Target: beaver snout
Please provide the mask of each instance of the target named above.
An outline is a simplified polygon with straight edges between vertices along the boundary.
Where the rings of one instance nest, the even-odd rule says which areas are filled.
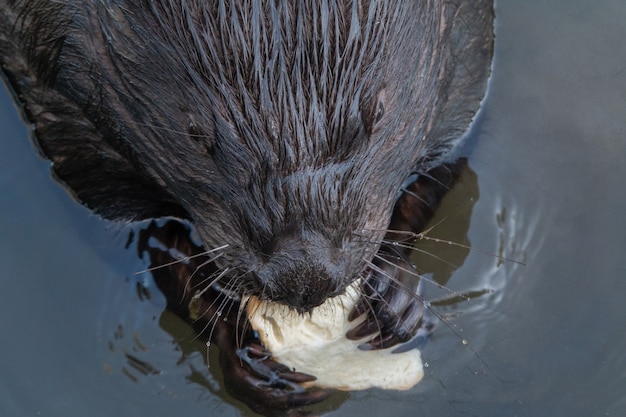
[[[260,298],[287,305],[301,312],[306,312],[320,305],[330,297],[341,294],[346,286],[346,280],[342,277],[332,276],[328,273],[327,268],[320,268],[308,263],[295,263],[287,268],[277,268],[273,265],[261,268],[255,275],[256,284]]]
[[[320,305],[330,297],[341,294],[352,280],[352,275],[341,250],[335,249],[326,244],[316,243],[306,240],[282,238],[280,245],[254,273],[257,291],[261,298],[287,305],[301,312],[305,312]]]
[[[337,292],[337,287],[336,283],[328,279],[321,279],[317,277],[304,278],[300,277],[294,277],[294,279],[286,279],[284,278],[279,282],[281,285],[272,291],[270,297],[272,301],[287,305],[302,313],[307,312],[325,302],[331,296]]]

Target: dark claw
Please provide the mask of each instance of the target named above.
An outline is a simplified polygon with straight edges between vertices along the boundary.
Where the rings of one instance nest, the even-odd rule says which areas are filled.
[[[246,345],[246,353],[249,353],[254,355],[258,357],[261,357],[266,358],[271,356],[271,353],[268,351],[261,345],[257,343],[252,342]]]
[[[434,323],[425,323],[419,330],[418,328],[417,334],[410,340],[402,344],[398,347],[391,352],[393,353],[403,353],[410,350],[415,348],[419,349],[424,346],[434,327]]]
[[[348,321],[353,321],[361,316],[367,312],[368,312],[369,308],[368,304],[367,303],[363,298],[355,307],[352,311],[348,317]]]
[[[265,385],[269,388],[277,388],[291,391],[296,393],[300,393],[306,390],[296,382],[289,379],[289,376],[294,373],[285,366],[272,360],[270,355],[259,357],[254,357],[250,355],[251,351],[249,345],[236,351],[237,356],[246,364],[247,364],[252,372],[250,376],[257,379],[259,384]],[[307,377],[316,378],[309,375],[301,374]],[[294,376],[296,380],[300,378]]]
[[[307,391],[303,393],[290,394],[287,403],[290,408],[300,407],[317,403],[326,400],[331,394],[330,390],[319,389],[317,390]]]
[[[358,346],[360,350],[373,350],[384,349],[387,347],[393,346],[397,343],[396,339],[397,339],[396,335],[392,333],[387,333],[385,334],[381,333],[367,342],[364,343]]]
[[[246,402],[252,408],[259,413],[269,415],[306,415],[293,409],[325,400],[332,391],[321,389],[306,389],[300,384],[316,380],[314,376],[298,372],[294,372],[284,365],[272,360],[271,355],[259,344],[251,340],[246,346],[235,351],[235,355],[229,355],[227,351],[221,358],[227,381],[227,387],[232,394]],[[282,413],[276,412],[282,409]]]
[[[347,332],[346,337],[352,340],[359,340],[379,332],[381,330],[381,326],[376,317],[371,317],[370,318],[368,314],[368,319],[354,328]]]
[[[316,377],[308,374],[297,372],[278,372],[278,376],[283,379],[288,380],[292,382],[300,384],[316,380]]]

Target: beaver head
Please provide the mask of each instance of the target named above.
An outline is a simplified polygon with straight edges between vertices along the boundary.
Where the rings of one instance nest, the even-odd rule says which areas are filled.
[[[214,259],[229,290],[239,293],[252,293],[305,311],[342,291],[361,275],[378,249],[405,178],[434,167],[466,129],[481,100],[488,76],[492,39],[490,1],[272,1],[206,1],[152,2],[122,0],[56,3],[38,0],[0,6],[0,57],[7,76],[25,105],[26,116],[35,123],[37,139],[58,177],[74,192],[78,199],[103,216],[115,219],[139,219],[158,216],[177,216],[193,221],[206,249],[222,248]]]

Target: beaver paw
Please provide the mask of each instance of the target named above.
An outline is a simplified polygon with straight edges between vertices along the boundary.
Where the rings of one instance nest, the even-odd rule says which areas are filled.
[[[427,302],[422,299],[418,292],[405,284],[407,282],[415,281],[414,277],[407,272],[402,268],[390,265],[376,273],[372,272],[363,285],[364,294],[360,301],[350,315],[349,320],[354,320],[365,314],[365,320],[347,333],[348,339],[359,340],[371,336],[371,338],[359,347],[366,350],[373,349],[385,349],[411,341],[411,346],[415,345],[415,338],[424,339],[432,329],[432,323],[425,323],[423,317]],[[405,351],[405,347],[400,347],[396,351]]]
[[[295,408],[323,401],[331,394],[329,390],[307,390],[300,384],[316,380],[314,376],[294,371],[271,359],[271,353],[259,344],[251,342],[237,350],[227,358],[222,358],[222,364],[226,381],[226,386],[229,392],[248,404],[248,406],[258,413],[276,415],[277,410],[282,410],[284,415],[306,415],[304,414],[294,414]]]

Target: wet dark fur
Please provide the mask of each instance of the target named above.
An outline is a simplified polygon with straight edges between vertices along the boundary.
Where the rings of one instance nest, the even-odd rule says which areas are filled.
[[[443,165],[446,155],[467,128],[485,91],[493,43],[491,0],[359,1],[278,1],[273,2],[180,0],[24,1],[0,0],[0,63],[34,130],[43,154],[52,160],[54,173],[85,204],[106,218],[128,220],[173,216],[193,221],[206,250],[223,246],[214,262],[223,288],[237,294],[253,294],[305,311],[338,294],[358,277],[368,277],[363,297],[373,317],[362,333],[382,331],[372,347],[385,347],[409,339],[420,325],[420,302],[397,285],[403,281],[394,266],[405,261],[382,240],[398,238],[389,227],[419,232],[445,190],[456,176],[455,164]],[[436,180],[431,184],[403,184],[412,174]]]

